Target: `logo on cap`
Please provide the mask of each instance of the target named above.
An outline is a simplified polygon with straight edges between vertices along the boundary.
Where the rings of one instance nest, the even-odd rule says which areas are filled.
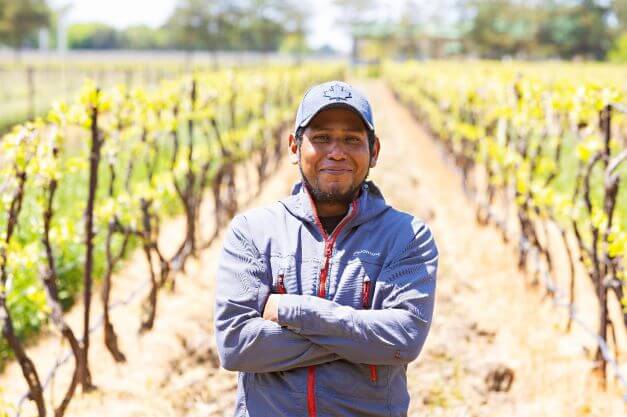
[[[332,86],[331,85],[330,89],[324,91],[323,95],[331,100],[341,100],[345,101],[353,96],[351,92],[343,86],[338,84],[336,84]]]

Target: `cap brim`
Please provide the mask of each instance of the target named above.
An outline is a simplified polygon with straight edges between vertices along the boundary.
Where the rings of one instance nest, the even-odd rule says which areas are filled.
[[[342,102],[333,102],[324,105],[319,108],[311,115],[302,121],[298,128],[302,127],[306,127],[315,116],[322,111],[332,108],[346,108],[351,110],[355,112],[361,119],[364,123],[367,129],[374,132],[374,127],[364,118],[359,110],[350,104]]]

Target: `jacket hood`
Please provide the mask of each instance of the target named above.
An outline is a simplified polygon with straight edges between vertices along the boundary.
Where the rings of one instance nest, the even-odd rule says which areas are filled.
[[[348,224],[353,227],[366,222],[381,214],[390,208],[376,185],[371,181],[367,181],[362,186],[360,194],[357,198],[356,213]],[[308,191],[300,180],[294,185],[290,196],[279,201],[292,215],[302,220],[315,225],[317,215],[313,200],[310,196]]]

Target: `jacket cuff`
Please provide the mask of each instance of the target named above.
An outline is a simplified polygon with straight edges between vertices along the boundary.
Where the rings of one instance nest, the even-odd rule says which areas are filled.
[[[301,307],[303,296],[292,294],[284,294],[279,298],[278,313],[278,324],[287,327],[294,332],[299,333],[302,331],[302,324]]]

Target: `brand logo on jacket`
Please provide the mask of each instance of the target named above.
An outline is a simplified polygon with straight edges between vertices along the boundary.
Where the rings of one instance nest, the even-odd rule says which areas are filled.
[[[374,257],[379,257],[381,254],[378,252],[374,252],[364,249],[362,249],[355,252],[354,252],[353,256],[364,255],[368,255]]]

